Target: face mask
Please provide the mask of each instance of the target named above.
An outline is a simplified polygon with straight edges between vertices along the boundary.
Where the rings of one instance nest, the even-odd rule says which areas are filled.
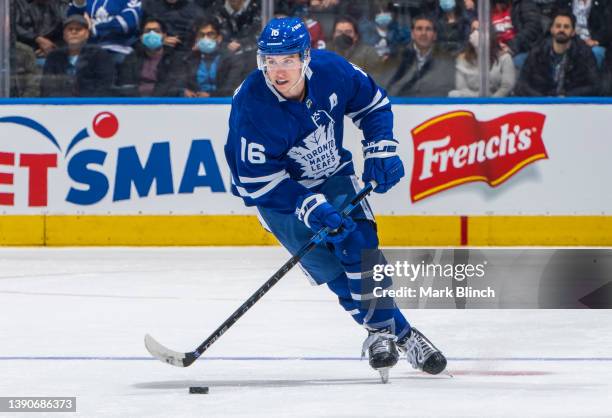
[[[344,50],[350,48],[353,44],[354,42],[353,38],[345,34],[342,34],[334,38],[334,43],[337,48],[341,50]]]
[[[479,31],[477,30],[475,30],[471,32],[469,36],[469,41],[472,46],[476,49],[478,49],[479,41]]]
[[[151,50],[153,50],[161,48],[163,43],[162,35],[158,33],[153,31],[149,31],[142,36],[142,42],[145,47]]]
[[[442,10],[446,12],[450,11],[454,9],[456,4],[455,1],[456,0],[440,0],[440,6]]]
[[[210,39],[206,37],[205,37],[203,38],[202,38],[198,41],[197,46],[201,53],[207,54],[211,53],[216,49],[217,45],[217,44],[216,40]]]
[[[392,17],[390,13],[380,13],[375,16],[375,21],[378,26],[382,27],[386,27],[391,23],[392,19]]]

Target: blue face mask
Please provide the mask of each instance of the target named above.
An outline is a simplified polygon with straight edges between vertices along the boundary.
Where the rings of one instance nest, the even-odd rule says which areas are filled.
[[[158,33],[153,31],[149,31],[142,36],[142,42],[145,47],[151,50],[155,50],[161,48],[163,43],[163,39],[162,35]]]
[[[386,27],[390,24],[392,20],[392,16],[391,13],[380,13],[375,16],[375,21],[378,26],[382,27]]]
[[[217,45],[217,44],[216,40],[210,39],[206,37],[202,38],[198,41],[197,46],[201,53],[203,53],[207,54],[211,53],[216,49]]]
[[[454,9],[456,5],[455,0],[440,0],[440,6],[443,11],[448,12]]]

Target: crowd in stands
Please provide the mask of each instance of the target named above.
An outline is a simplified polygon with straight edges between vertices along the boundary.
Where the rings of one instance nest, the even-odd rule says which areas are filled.
[[[581,96],[612,95],[612,52],[606,53],[612,46],[612,1],[604,0],[274,0],[274,16],[297,16],[303,19],[311,35],[313,48],[330,50],[343,56],[366,71],[393,96],[426,97],[478,97],[481,76],[478,61],[480,38],[477,1],[490,1],[491,16],[489,76],[490,96]],[[256,66],[256,40],[262,26],[262,0],[85,0],[11,0],[11,97],[228,97]]]

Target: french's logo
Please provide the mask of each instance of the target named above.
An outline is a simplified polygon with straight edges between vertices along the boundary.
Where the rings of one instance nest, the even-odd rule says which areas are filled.
[[[437,116],[415,127],[412,131],[414,150],[414,159],[411,184],[411,201],[415,202],[442,191],[468,182],[483,181],[493,187],[498,186],[529,164],[548,157],[542,138],[545,115],[535,112],[520,112],[510,113],[489,121],[478,121],[471,111],[460,110]]]

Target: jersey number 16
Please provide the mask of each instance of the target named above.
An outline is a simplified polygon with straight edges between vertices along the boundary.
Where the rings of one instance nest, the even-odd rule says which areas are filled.
[[[241,136],[241,159],[244,163],[247,158],[249,162],[253,164],[262,164],[266,162],[265,155],[265,148],[262,144],[254,143],[247,143],[247,139]]]

